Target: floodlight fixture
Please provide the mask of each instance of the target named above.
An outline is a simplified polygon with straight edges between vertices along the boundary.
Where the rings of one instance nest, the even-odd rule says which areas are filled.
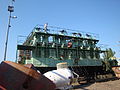
[[[14,12],[14,6],[8,6],[8,11],[10,12]]]
[[[11,16],[11,18],[16,19],[18,17],[16,16]]]

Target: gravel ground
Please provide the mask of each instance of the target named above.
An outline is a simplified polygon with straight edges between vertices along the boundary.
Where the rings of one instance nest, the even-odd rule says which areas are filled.
[[[111,81],[103,82],[98,82],[90,84],[84,85],[77,85],[74,87],[76,88],[72,90],[120,90],[120,79],[118,80]]]

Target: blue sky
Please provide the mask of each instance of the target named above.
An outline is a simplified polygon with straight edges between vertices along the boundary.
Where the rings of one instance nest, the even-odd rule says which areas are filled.
[[[7,60],[15,61],[16,57],[17,35],[28,35],[37,24],[43,24],[47,23],[51,26],[55,26],[73,29],[75,29],[86,32],[90,32],[94,33],[99,34],[99,40],[100,40],[99,44],[105,44],[108,48],[111,47],[116,53],[116,57],[120,57],[119,53],[120,51],[120,45],[118,41],[120,41],[120,0],[17,0],[14,4],[15,10],[13,14],[12,12],[13,17],[15,14],[18,18],[13,20],[12,18],[11,22],[11,26],[9,36],[8,48],[7,55]],[[9,12],[7,11],[7,7],[10,3],[11,0],[0,0],[0,61],[2,61],[3,60],[5,43],[5,39],[7,27],[8,19]]]

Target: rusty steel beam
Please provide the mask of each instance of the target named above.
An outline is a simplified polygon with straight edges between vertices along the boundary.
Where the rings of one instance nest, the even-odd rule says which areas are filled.
[[[20,64],[15,63],[10,61],[3,61],[0,65],[0,90],[7,90],[5,89],[10,90],[55,90],[55,86],[56,87],[54,83],[40,73],[39,73],[35,70],[31,69],[32,66],[27,67]]]

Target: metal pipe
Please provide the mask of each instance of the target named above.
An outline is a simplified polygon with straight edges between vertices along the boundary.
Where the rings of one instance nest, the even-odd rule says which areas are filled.
[[[9,34],[9,30],[11,26],[10,27],[11,16],[11,12],[10,12],[8,21],[8,25],[6,38],[5,46],[4,59],[5,62],[6,58],[7,50],[8,38]]]

